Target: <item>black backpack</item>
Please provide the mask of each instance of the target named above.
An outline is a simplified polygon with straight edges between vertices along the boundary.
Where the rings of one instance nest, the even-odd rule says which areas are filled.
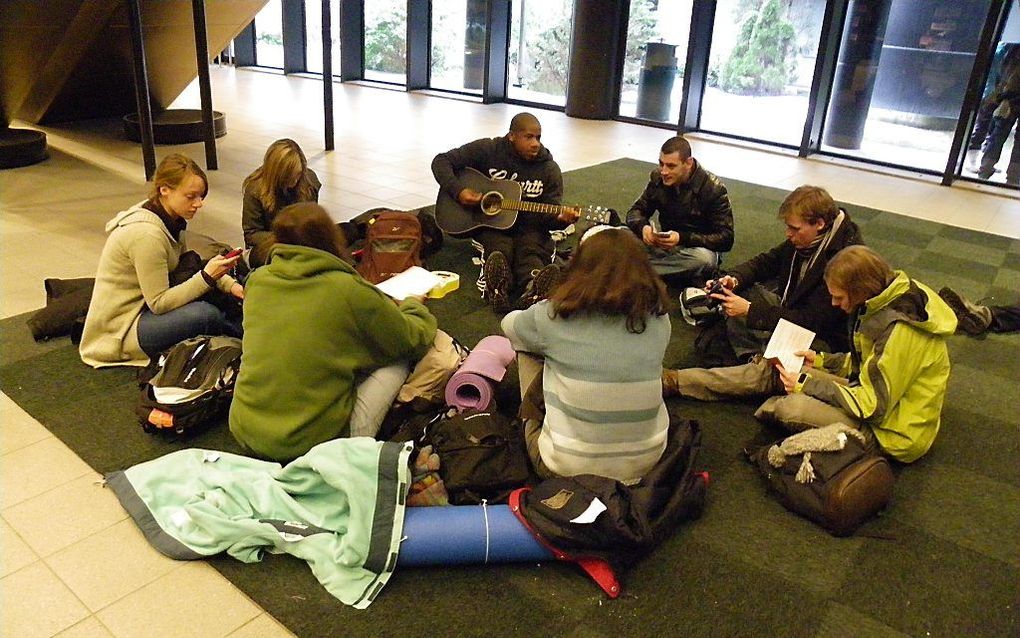
[[[144,431],[151,433],[165,432],[180,436],[212,424],[225,413],[230,404],[241,359],[241,339],[223,336],[199,336],[181,342],[171,347],[140,374],[140,395],[136,413]]]
[[[424,437],[426,444],[431,444],[440,459],[440,475],[448,492],[450,503],[458,505],[478,504],[485,500],[490,503],[505,503],[511,491],[524,485],[530,480],[530,468],[521,423],[496,412],[468,410],[445,418],[437,419],[427,426]]]
[[[889,463],[884,457],[868,452],[854,436],[848,436],[844,448],[837,451],[812,451],[808,460],[811,477],[805,470],[804,454],[787,454],[778,467],[769,462],[769,449],[777,446],[764,446],[750,457],[753,462],[758,467],[770,490],[786,508],[815,522],[835,536],[847,536],[886,506],[891,499],[894,477]]]

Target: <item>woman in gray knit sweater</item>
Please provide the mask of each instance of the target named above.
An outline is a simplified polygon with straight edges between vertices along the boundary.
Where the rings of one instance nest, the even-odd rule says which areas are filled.
[[[502,320],[502,328],[520,355],[518,359],[525,406],[539,403],[528,396],[541,390],[545,417],[526,420],[525,437],[532,462],[541,477],[595,474],[627,482],[636,481],[655,465],[666,446],[668,419],[661,392],[662,360],[672,332],[667,312],[668,296],[662,280],[656,275],[640,242],[625,228],[611,228],[586,237],[566,268],[564,281],[555,288],[549,299],[522,311],[513,311]],[[545,359],[540,367],[527,353]],[[541,371],[541,388],[535,381]]]

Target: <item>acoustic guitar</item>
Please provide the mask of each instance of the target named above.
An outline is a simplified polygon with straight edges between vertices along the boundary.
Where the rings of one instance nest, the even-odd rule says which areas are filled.
[[[516,181],[504,179],[491,179],[475,169],[465,167],[457,172],[457,176],[464,188],[471,188],[483,194],[479,205],[465,206],[441,189],[438,196],[435,209],[436,221],[441,230],[454,237],[467,235],[480,228],[507,230],[514,225],[519,211],[532,212],[558,216],[563,210],[573,207],[522,201],[522,186]],[[589,206],[584,208],[579,208],[580,216],[578,220],[602,224],[609,223],[610,210],[602,207]]]

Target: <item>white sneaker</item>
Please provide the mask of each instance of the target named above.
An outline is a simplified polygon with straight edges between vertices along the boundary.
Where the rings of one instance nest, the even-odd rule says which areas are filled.
[[[980,149],[971,149],[966,151],[964,166],[964,170],[971,173],[978,173],[980,166],[980,156],[981,154]]]

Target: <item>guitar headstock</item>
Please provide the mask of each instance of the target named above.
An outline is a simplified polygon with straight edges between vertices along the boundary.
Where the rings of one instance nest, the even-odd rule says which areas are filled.
[[[609,224],[612,212],[612,209],[599,206],[588,206],[580,209],[579,221],[591,222],[595,224]]]

